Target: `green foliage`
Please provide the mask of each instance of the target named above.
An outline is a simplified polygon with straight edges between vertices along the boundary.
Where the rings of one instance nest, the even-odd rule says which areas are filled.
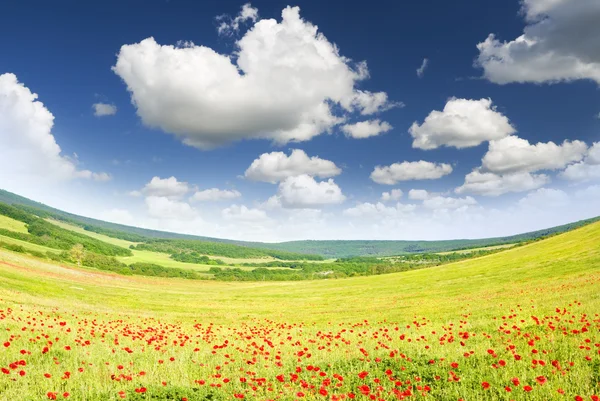
[[[59,254],[49,252],[40,256],[56,261],[68,262],[81,264],[82,266],[95,268],[101,270],[108,271],[124,275],[134,275],[192,279],[202,279],[203,276],[192,270],[173,268],[167,268],[159,265],[148,263],[135,263],[128,265],[121,262],[114,257],[85,251],[81,254],[78,252],[66,251]],[[26,252],[23,248],[22,252]]]
[[[132,242],[144,242],[150,238],[136,233],[121,231],[96,225],[86,224],[82,227],[87,231],[105,235],[109,237],[120,239]],[[70,221],[71,224],[80,225],[75,221]]]
[[[44,256],[53,261],[57,261],[58,262],[62,261],[66,258],[66,254],[65,256],[61,256],[61,254],[59,254],[52,252],[48,251]]]
[[[190,253],[221,256],[240,259],[247,258],[252,258],[271,257],[283,260],[323,260],[323,257],[318,255],[309,255],[264,249],[247,247],[216,242],[210,242],[190,240],[154,239],[133,247],[132,249],[144,250],[172,254],[179,258],[188,258],[181,254]]]
[[[111,256],[132,256],[131,250],[114,245],[106,243],[97,239],[62,228],[55,225],[44,220],[42,215],[39,217],[24,210],[0,203],[0,213],[17,220],[27,223],[28,234],[4,229],[0,229],[0,234],[9,237],[17,239],[34,244],[48,247],[56,249],[67,250],[72,249],[76,244],[80,244],[88,251]]]
[[[503,249],[494,249],[492,250],[480,250],[469,253],[429,254],[404,255],[393,258],[382,259],[373,257],[355,257],[341,258],[329,263],[289,262],[245,263],[240,265],[246,267],[258,267],[248,272],[238,268],[228,268],[224,269],[212,268],[208,272],[213,274],[216,280],[229,281],[285,281],[323,279],[333,279],[349,277],[377,275],[418,269],[482,256],[501,251]],[[269,267],[287,267],[290,269],[269,269]]]
[[[0,203],[0,214],[11,218],[28,224],[35,220],[36,218],[35,216],[21,210],[8,204]]]
[[[171,257],[173,259],[180,262],[197,264],[214,265],[225,265],[225,262],[219,259],[212,259],[205,255],[201,255],[197,252],[181,252],[172,254]]]
[[[202,279],[203,277],[195,271],[191,270],[175,268],[166,268],[162,266],[154,264],[148,263],[143,263],[135,263],[128,266],[131,272],[131,274],[148,276],[167,277],[175,278],[196,279]]]
[[[6,243],[4,242],[0,242],[0,248],[2,248],[15,252],[22,253],[26,253],[27,251],[23,246],[19,245]]]
[[[28,254],[32,256],[45,259],[51,257],[48,255],[57,255],[51,252],[45,253],[39,251],[28,249],[20,245],[7,243],[0,241],[0,248],[9,250],[15,252],[19,253]],[[61,260],[59,258],[53,260]]]
[[[189,401],[217,401],[225,399],[219,396],[214,396],[211,391],[207,393],[207,389],[200,392],[201,388],[186,386],[187,387],[177,386],[148,386],[143,393],[137,392],[134,390],[129,391],[126,398],[129,400],[138,401],[148,401],[152,400],[161,401],[179,401],[186,399]]]

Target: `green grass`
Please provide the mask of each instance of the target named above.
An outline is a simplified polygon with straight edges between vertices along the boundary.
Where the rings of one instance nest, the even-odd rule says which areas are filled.
[[[512,243],[514,244],[507,244],[491,246],[476,248],[472,248],[460,250],[451,251],[443,252],[438,252],[436,253],[440,255],[456,253],[463,254],[467,254],[479,251],[486,250],[491,250],[506,249],[511,248],[517,245],[517,244]]]
[[[600,224],[595,224],[543,241],[484,257],[426,269],[387,275],[335,280],[308,281],[301,283],[256,283],[190,282],[183,280],[168,280],[168,289],[164,288],[165,279],[116,277],[107,283],[91,283],[90,292],[100,291],[105,296],[91,296],[88,303],[109,306],[114,304],[117,309],[126,304],[132,311],[168,311],[175,314],[194,315],[198,313],[209,313],[212,317],[227,320],[217,305],[227,305],[226,309],[234,310],[236,316],[243,315],[254,317],[291,314],[300,319],[325,320],[331,317],[340,318],[339,305],[344,305],[344,316],[352,318],[361,318],[368,315],[377,319],[386,317],[396,319],[404,316],[402,310],[410,310],[418,314],[429,313],[442,314],[455,309],[457,299],[473,302],[478,307],[476,300],[480,297],[495,299],[499,302],[514,299],[514,293],[538,285],[558,285],[567,278],[583,279],[587,275],[600,273]],[[63,288],[62,280],[70,281],[73,273],[50,278],[50,283],[39,283],[35,276],[26,275],[18,277],[22,285],[32,286],[32,290],[23,292],[22,297],[39,298],[40,302],[54,298],[51,281]],[[35,261],[21,255],[3,251],[0,258],[15,264],[30,266],[42,272],[58,269],[52,264]],[[111,285],[112,281],[125,283],[115,295]],[[210,300],[209,305],[196,303],[199,294]],[[19,273],[2,265],[0,273]],[[76,293],[65,290],[60,292],[65,299]],[[149,298],[155,298],[155,293],[161,293],[161,297],[150,302]],[[545,296],[555,298],[559,295],[543,292]],[[189,298],[189,302],[180,303],[180,297]],[[89,276],[98,280],[107,275]],[[600,295],[594,292],[591,299],[598,299]],[[3,286],[0,291],[11,289]]]
[[[3,215],[0,215],[0,228],[2,228],[13,231],[18,232],[24,233],[28,233],[27,229],[26,224],[22,222]]]
[[[47,399],[47,391],[68,392],[74,400],[120,400],[119,390],[130,400],[154,399],[227,400],[240,393],[247,399],[330,400],[332,394],[357,393],[357,399],[369,399],[361,395],[359,386],[367,385],[374,394],[381,385],[380,399],[394,400],[393,389],[430,392],[430,400],[573,400],[577,394],[587,400],[600,393],[600,315],[600,222],[535,243],[461,262],[409,272],[339,280],[237,283],[121,276],[77,267],[64,267],[7,251],[0,251],[0,343],[11,342],[0,353],[0,368],[20,359],[26,360],[26,377],[18,377],[16,369],[0,377],[0,394],[7,400]],[[298,367],[307,389],[289,379]],[[326,377],[307,371],[308,366],[318,366]],[[46,355],[41,352],[51,339],[53,344]],[[447,381],[452,371],[461,381]],[[517,387],[510,382],[515,376],[522,382]],[[536,377],[544,377],[545,385],[536,384]],[[358,378],[361,371],[370,373],[365,379]],[[65,371],[73,372],[70,378],[62,379]],[[142,387],[148,391],[144,394],[133,391]],[[533,386],[531,392],[523,391],[525,385]],[[522,356],[520,362],[514,359],[514,352]],[[255,378],[264,378],[265,384],[258,384]],[[322,387],[329,396],[318,395]],[[327,377],[333,384],[322,384]]]
[[[124,263],[129,264],[135,263],[137,262],[152,263],[167,267],[186,269],[192,269],[198,271],[207,271],[215,265],[207,265],[187,263],[181,262],[171,259],[168,254],[142,250],[132,250],[134,256],[126,257],[118,257],[117,259]],[[249,261],[255,259],[235,259],[215,257],[216,259],[220,259],[228,263],[243,263],[248,260]],[[253,270],[255,267],[239,267],[244,270]],[[227,268],[227,266],[216,266],[218,267]],[[260,259],[261,262],[266,260]]]

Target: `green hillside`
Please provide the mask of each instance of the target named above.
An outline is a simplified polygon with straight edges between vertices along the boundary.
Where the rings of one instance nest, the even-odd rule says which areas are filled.
[[[368,240],[346,241],[316,241],[310,240],[273,243],[247,242],[166,232],[122,225],[76,215],[59,210],[0,189],[0,202],[17,205],[27,211],[45,218],[50,218],[76,225],[88,231],[132,242],[153,242],[157,239],[167,239],[201,241],[230,244],[252,248],[260,248],[263,254],[268,254],[267,250],[312,255],[320,255],[326,258],[340,258],[352,256],[392,256],[407,253],[431,253],[516,243],[533,240],[563,232],[600,220],[600,217],[590,219],[527,233],[503,237],[479,239],[463,239],[440,241],[390,241]],[[304,258],[299,256],[271,254],[277,258]],[[248,251],[249,255],[256,251]]]

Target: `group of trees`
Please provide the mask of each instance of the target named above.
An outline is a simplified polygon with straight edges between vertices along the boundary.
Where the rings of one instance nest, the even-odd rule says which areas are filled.
[[[191,240],[153,239],[131,247],[134,249],[165,253],[172,255],[177,254],[180,259],[183,253],[194,253],[201,255],[221,256],[240,259],[249,258],[261,258],[270,257],[282,260],[323,260],[324,258],[319,255],[311,255],[257,248],[253,248],[225,243]]]
[[[219,259],[212,259],[206,255],[202,255],[195,251],[193,252],[183,252],[175,253],[170,256],[174,260],[186,263],[200,264],[209,265],[224,265],[226,264],[223,260]]]

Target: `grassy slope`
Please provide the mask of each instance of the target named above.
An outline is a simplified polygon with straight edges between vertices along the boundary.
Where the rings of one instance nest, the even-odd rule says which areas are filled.
[[[17,294],[22,303],[47,304],[81,302],[78,307],[88,309],[129,310],[135,313],[143,311],[195,316],[199,314],[218,321],[227,321],[246,316],[294,317],[309,320],[378,318],[399,319],[415,314],[442,315],[465,306],[477,309],[495,309],[499,303],[514,301],[522,290],[540,289],[530,295],[546,302],[558,302],[563,295],[559,290],[565,281],[582,283],[600,276],[600,223],[596,223],[540,242],[476,259],[416,271],[354,279],[313,281],[300,283],[249,283],[189,282],[181,280],[168,280],[168,287],[162,279],[123,277],[90,271],[84,275],[79,270],[65,269],[20,255],[2,251],[0,260],[26,268],[16,268],[0,263],[0,275],[4,277],[0,289],[0,296],[13,299]],[[571,296],[598,303],[600,295],[596,288],[584,285],[580,292]],[[85,290],[73,290],[72,286],[80,287]]]
[[[467,254],[483,250],[495,250],[509,248],[513,247],[518,244],[507,244],[491,246],[476,248],[472,248],[461,250],[454,251],[438,252],[437,253],[441,255],[449,254],[454,253],[463,254]]]
[[[26,224],[22,222],[3,215],[0,215],[0,228],[2,228],[13,231],[18,232],[24,233],[28,233],[26,226]]]
[[[0,352],[0,366],[7,366],[14,360],[27,359],[26,376],[18,377],[16,370],[0,376],[0,400],[44,400],[48,391],[69,391],[73,401],[120,401],[119,391],[126,391],[128,401],[182,399],[183,394],[191,401],[233,399],[233,393],[244,393],[247,400],[298,400],[297,391],[307,393],[303,400],[330,400],[316,393],[323,378],[306,371],[308,365],[320,366],[329,379],[335,373],[345,376],[340,389],[329,386],[328,391],[358,392],[359,386],[368,383],[374,392],[374,378],[380,379],[384,391],[380,399],[394,399],[385,369],[389,368],[405,390],[409,379],[431,387],[430,400],[573,400],[577,394],[589,401],[591,394],[600,394],[600,356],[596,354],[600,340],[600,222],[546,240],[477,259],[416,271],[350,279],[287,283],[233,283],[119,276],[91,270],[56,265],[0,249],[0,316],[1,320],[0,343],[9,340],[12,344]],[[286,380],[301,365],[301,377],[318,386],[312,391]],[[249,389],[253,377],[263,377],[276,392]],[[32,340],[37,334],[57,341],[46,355],[41,351],[47,340]],[[524,360],[516,361],[507,345],[514,345]],[[132,376],[132,381],[116,381],[110,378],[123,373]],[[233,380],[218,390],[207,383],[223,383],[222,376]],[[457,372],[461,382],[448,382],[449,372]],[[547,365],[532,367],[532,359],[544,359]],[[566,370],[557,373],[551,363],[554,359]],[[464,330],[471,334],[464,347],[460,345]],[[148,393],[140,396],[134,389],[147,386]],[[450,329],[455,341],[440,338]],[[298,352],[303,346],[311,354],[300,358]],[[259,363],[251,365],[246,361],[256,354]],[[71,379],[60,378],[66,370],[73,372]],[[357,378],[360,371],[370,372],[366,379]],[[92,340],[88,347],[79,345],[84,338]],[[197,385],[196,379],[207,379],[206,386]],[[543,385],[536,384],[536,376],[548,381]],[[532,393],[524,392],[524,384],[532,385]],[[521,386],[511,384],[514,377],[521,379]],[[506,362],[506,367],[493,367],[501,360]],[[282,374],[287,383],[280,383],[276,376]],[[246,378],[250,383],[242,385],[238,378]],[[514,391],[508,394],[503,387],[508,386]],[[543,321],[536,326],[533,316]],[[22,356],[20,349],[33,352]],[[184,346],[180,339],[191,338]],[[402,354],[391,356],[390,349]],[[490,382],[489,390],[481,385]],[[589,331],[580,330],[585,323]]]

